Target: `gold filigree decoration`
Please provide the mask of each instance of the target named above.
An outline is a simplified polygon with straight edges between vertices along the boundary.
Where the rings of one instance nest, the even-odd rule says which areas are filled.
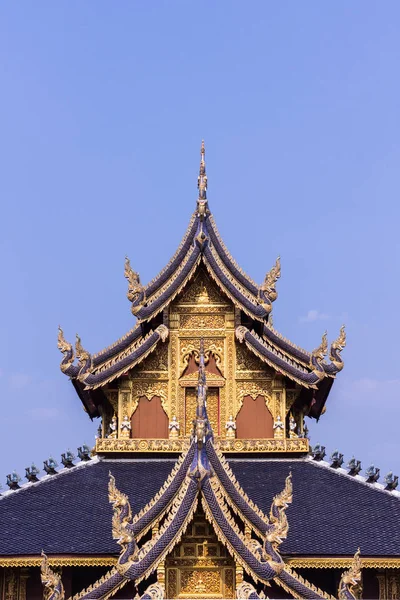
[[[190,343],[182,347],[181,351],[180,372],[182,376],[187,367],[191,356],[193,355],[195,360],[196,364],[199,364],[200,357],[199,350],[200,344],[199,340],[195,343]],[[208,343],[204,352],[204,360],[205,364],[208,364],[211,355],[213,355],[215,359],[217,368],[222,372],[223,352],[223,348],[215,343]]]
[[[222,296],[217,286],[212,281],[203,268],[200,268],[198,274],[197,274],[193,283],[185,292],[179,300],[179,304],[182,305],[189,304],[198,306],[205,305],[214,306],[216,305],[227,304],[226,297]]]
[[[321,344],[312,352],[311,357],[310,366],[312,367],[314,366],[312,362],[311,362],[313,357],[314,357],[320,365],[322,361],[323,361],[327,353],[328,346],[327,337],[327,332],[324,332],[323,336],[322,337]]]
[[[44,588],[43,595],[45,600],[64,600],[65,596],[64,590],[60,575],[56,573],[50,568],[46,554],[42,551],[41,570],[41,581]]]
[[[354,556],[352,563],[349,569],[342,574],[338,590],[338,596],[339,600],[349,600],[349,593],[355,599],[360,597],[361,589],[361,570],[360,549],[358,549]]]
[[[180,328],[183,329],[195,330],[198,329],[224,329],[225,325],[225,316],[220,314],[192,314],[182,314],[180,317]]]

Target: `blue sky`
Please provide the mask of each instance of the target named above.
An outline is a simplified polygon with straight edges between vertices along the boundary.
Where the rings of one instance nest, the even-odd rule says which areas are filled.
[[[67,379],[60,373],[56,336],[59,322],[71,341],[78,331],[87,350],[97,352],[133,326],[123,273],[125,253],[146,282],[169,260],[180,240],[195,205],[200,140],[206,139],[209,202],[224,240],[240,265],[259,282],[280,253],[283,271],[274,308],[274,325],[287,337],[310,350],[318,345],[325,328],[332,341],[345,321],[348,335],[344,370],[338,377],[320,423],[310,425],[312,440],[360,459],[365,468],[373,461],[384,473],[391,469],[400,474],[399,443],[400,418],[399,327],[399,234],[400,90],[398,72],[400,53],[399,2],[249,2],[102,2],[85,2],[3,3],[0,9],[0,141],[2,234],[0,238],[2,285],[0,300],[0,395],[1,401],[0,482],[14,467],[23,475],[24,467],[86,442],[92,444],[97,423],[91,423]]]

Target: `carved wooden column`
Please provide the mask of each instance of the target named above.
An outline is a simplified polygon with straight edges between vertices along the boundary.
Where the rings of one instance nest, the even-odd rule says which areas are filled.
[[[126,439],[130,437],[130,430],[126,428],[123,429],[121,428],[124,418],[127,417],[130,424],[131,415],[132,395],[132,384],[131,379],[125,378],[121,380],[120,386],[118,392],[118,438]]]
[[[282,379],[281,375],[276,375],[273,381],[273,388],[272,395],[273,393],[274,419],[275,423],[279,416],[283,426],[283,430],[279,427],[274,429],[274,437],[284,439],[286,436],[285,415],[286,397],[285,390]]]

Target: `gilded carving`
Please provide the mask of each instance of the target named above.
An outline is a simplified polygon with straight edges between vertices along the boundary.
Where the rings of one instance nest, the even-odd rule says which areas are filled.
[[[219,421],[219,396],[218,389],[209,387],[207,393],[207,409],[208,417],[215,436],[219,435],[220,426]],[[196,415],[197,397],[195,388],[186,388],[185,407],[185,435],[188,436],[192,433],[193,427],[193,421]]]
[[[219,292],[218,288],[210,279],[203,269],[201,270],[193,283],[183,294],[179,301],[180,304],[194,304],[198,305],[221,304],[227,304],[227,299]]]
[[[237,439],[233,440],[229,439],[220,439],[217,443],[218,448],[223,452],[259,452],[263,453],[276,452],[295,452],[300,453],[308,452],[309,448],[308,438],[299,438],[297,439]]]
[[[168,557],[166,561],[166,577],[168,594],[170,598],[203,598],[210,595],[214,598],[233,598],[235,585],[234,578],[234,561],[226,552],[225,548],[218,540],[210,524],[206,522],[204,514],[196,513],[180,543]]]
[[[190,358],[193,354],[198,365],[199,359],[200,341],[200,337],[198,338],[189,338],[182,340],[182,345],[180,353],[180,373],[183,374],[188,364]],[[223,344],[223,340],[216,342],[215,338],[205,338],[202,336],[204,343],[204,348],[205,364],[208,365],[211,353],[214,357],[218,368],[221,372],[223,369],[224,351]]]
[[[192,330],[201,329],[224,329],[225,325],[225,318],[223,314],[181,314],[180,317],[180,327],[183,329],[188,329]]]
[[[267,370],[265,364],[261,360],[248,350],[246,346],[242,344],[236,344],[236,358],[237,370],[246,372],[251,371],[264,372]]]
[[[258,396],[263,396],[265,400],[268,409],[273,415],[272,390],[272,382],[267,380],[251,380],[247,381],[237,381],[237,403],[234,416],[236,417],[243,404],[243,400],[245,396],[251,396],[255,401]]]
[[[146,371],[151,371],[149,372],[158,371],[168,371],[168,344],[162,344],[157,347],[156,351],[149,355],[143,362],[138,364],[136,368],[139,372]]]
[[[149,401],[154,397],[160,397],[162,406],[166,414],[169,416],[168,411],[168,381],[139,380],[132,380],[132,404],[130,412],[130,415],[134,413],[138,405],[140,397],[146,397]]]
[[[109,439],[111,438],[104,439],[97,438],[96,443],[96,453],[144,452],[175,452],[180,453],[188,449],[189,443],[189,439],[181,438],[177,439]]]

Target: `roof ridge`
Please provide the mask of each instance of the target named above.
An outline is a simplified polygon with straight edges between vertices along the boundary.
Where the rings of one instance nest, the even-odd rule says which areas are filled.
[[[87,466],[92,466],[102,461],[97,455],[87,460],[82,460],[75,464],[71,467],[64,467],[58,471],[54,475],[48,474],[44,475],[37,480],[39,481],[32,482],[28,481],[19,486],[17,489],[10,489],[5,491],[0,494],[0,501],[15,494],[31,488],[36,487],[40,484],[45,483],[49,481],[53,481],[66,474],[74,472]]]
[[[357,481],[358,483],[366,486],[370,489],[373,489],[377,491],[383,492],[388,495],[400,499],[400,491],[394,490],[389,490],[385,489],[384,485],[377,482],[369,483],[365,477],[358,474],[356,475],[350,475],[348,471],[342,467],[335,468],[331,467],[327,461],[323,460],[315,460],[310,456],[303,459],[317,467],[328,469],[332,472],[336,472],[338,475],[342,475],[353,481]]]

